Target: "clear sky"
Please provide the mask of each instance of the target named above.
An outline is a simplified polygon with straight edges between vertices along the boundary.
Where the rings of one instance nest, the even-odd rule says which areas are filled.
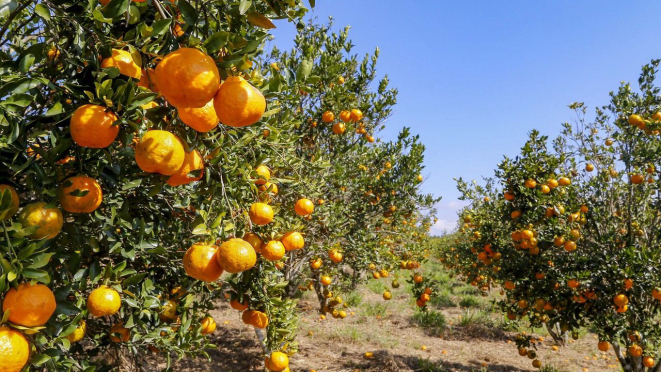
[[[574,116],[566,106],[573,101],[584,101],[590,108],[608,103],[608,92],[617,89],[621,81],[637,81],[641,66],[655,58],[661,58],[661,24],[658,20],[659,1],[598,1],[594,0],[514,1],[463,0],[459,1],[423,0],[410,1],[380,0],[317,0],[316,8],[309,15],[324,23],[332,15],[337,29],[351,25],[350,37],[356,46],[354,52],[363,55],[378,46],[381,50],[378,72],[389,76],[391,85],[399,89],[398,103],[394,114],[381,134],[384,139],[392,139],[403,126],[410,126],[427,146],[423,190],[444,198],[438,206],[439,221],[431,232],[436,233],[455,227],[456,213],[461,207],[453,178],[460,177],[471,180],[491,175],[504,155],[515,156],[533,127],[550,136],[558,134],[562,122],[570,121]],[[277,22],[275,44],[282,48],[290,48],[295,32],[294,24]]]

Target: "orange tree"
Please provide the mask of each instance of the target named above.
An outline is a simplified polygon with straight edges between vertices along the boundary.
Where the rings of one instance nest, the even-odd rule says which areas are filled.
[[[552,151],[546,149],[546,139],[533,132],[520,157],[503,162],[495,175],[503,187],[498,199],[486,202],[471,192],[463,193],[471,202],[462,218],[472,221],[463,227],[464,234],[456,245],[443,251],[442,258],[449,266],[474,278],[481,265],[497,265],[487,277],[502,286],[506,297],[500,304],[512,320],[524,316],[533,326],[554,325],[552,335],[560,341],[562,333],[588,325],[599,334],[598,349],[608,351],[611,345],[625,371],[658,371],[659,317],[661,290],[659,286],[657,226],[658,210],[658,137],[660,126],[658,89],[654,84],[658,60],[644,67],[639,82],[641,93],[634,92],[628,84],[623,84],[618,91],[611,93],[611,103],[596,110],[596,119],[591,122],[585,119],[586,109],[582,103],[571,104],[578,116],[575,124],[566,124]],[[521,337],[517,340],[520,355],[536,358],[529,338]],[[488,252],[495,249],[500,254],[498,263],[494,263]],[[538,368],[542,363],[535,359],[534,364]]]
[[[396,101],[396,91],[388,86],[387,77],[378,82],[376,91],[371,88],[376,78],[377,51],[361,60],[350,54],[352,47],[347,28],[335,33],[330,32],[331,25],[320,26],[311,24],[299,29],[294,50],[287,52],[274,50],[269,60],[273,69],[280,72],[282,81],[290,81],[292,99],[284,101],[297,122],[297,133],[300,137],[299,155],[318,167],[308,167],[296,176],[308,179],[306,195],[317,202],[316,211],[305,223],[307,250],[290,253],[285,272],[292,296],[296,289],[315,288],[322,312],[331,311],[336,318],[345,316],[345,311],[329,308],[329,304],[342,304],[341,298],[333,295],[332,288],[346,290],[356,286],[366,270],[378,271],[386,276],[403,257],[419,251],[426,232],[420,231],[428,216],[419,214],[420,208],[430,208],[435,201],[431,196],[420,195],[419,188],[424,146],[405,128],[395,142],[384,142],[374,139],[389,116]]]
[[[299,1],[176,2],[112,0],[106,1],[10,2],[0,30],[1,55],[0,132],[2,247],[0,254],[0,294],[4,303],[0,342],[13,356],[0,356],[9,371],[17,371],[27,364],[51,370],[93,368],[95,357],[114,350],[138,365],[143,352],[163,352],[169,363],[171,356],[204,355],[209,344],[204,335],[214,331],[216,323],[206,314],[221,293],[220,275],[224,271],[230,274],[223,289],[246,323],[266,331],[264,343],[268,369],[286,371],[287,353],[295,350],[293,303],[283,297],[285,282],[277,267],[281,253],[279,237],[299,218],[288,198],[267,200],[264,192],[275,194],[273,187],[263,188],[268,179],[308,165],[292,151],[296,144],[293,121],[271,106],[284,89],[262,75],[268,68],[255,62],[274,18],[298,19],[306,10]],[[262,249],[248,233],[252,230],[273,240],[267,254],[256,256]],[[300,194],[294,185],[284,188],[282,195]]]

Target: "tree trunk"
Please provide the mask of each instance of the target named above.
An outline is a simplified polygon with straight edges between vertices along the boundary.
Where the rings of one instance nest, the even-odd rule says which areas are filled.
[[[320,306],[319,311],[321,314],[325,314],[325,313],[324,309],[326,308],[328,300],[325,296],[323,292],[324,292],[324,288],[322,284],[320,279],[321,275],[320,273],[315,274],[314,288],[318,298],[319,304]]]

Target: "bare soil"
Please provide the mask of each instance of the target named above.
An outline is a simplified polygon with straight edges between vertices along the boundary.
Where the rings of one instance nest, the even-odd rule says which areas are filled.
[[[320,319],[313,296],[305,295],[299,305],[301,312],[299,335],[299,353],[291,358],[291,371],[339,372],[344,371],[378,371],[383,372],[424,371],[506,371],[510,372],[535,371],[528,358],[520,357],[513,341],[516,333],[478,324],[459,326],[461,316],[465,316],[467,308],[445,307],[436,310],[446,315],[447,327],[442,333],[420,327],[413,322],[414,306],[404,287],[393,291],[393,300],[385,302],[379,293],[364,286],[357,290],[363,301],[347,311],[351,314],[345,319]],[[209,352],[211,359],[186,359],[175,362],[172,370],[189,372],[216,371],[230,372],[263,371],[262,351],[253,329],[241,322],[239,313],[223,304],[219,309],[212,313],[218,324],[218,329],[211,337],[218,348]],[[552,339],[546,334],[538,344],[537,355],[544,365],[556,367],[553,372],[579,372],[619,370],[614,354],[598,352],[596,335],[588,334],[576,341],[571,340],[567,346],[554,351]],[[164,367],[163,361],[154,361],[154,371]],[[373,352],[374,358],[364,359],[365,352]]]

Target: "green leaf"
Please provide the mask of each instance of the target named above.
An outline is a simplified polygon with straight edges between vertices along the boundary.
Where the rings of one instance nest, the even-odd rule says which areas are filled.
[[[162,20],[155,21],[152,25],[152,30],[150,36],[153,37],[159,36],[168,30],[172,22],[172,19],[160,19]]]
[[[48,117],[60,114],[63,112],[63,108],[61,103],[60,102],[56,102],[53,106],[48,109],[48,111],[43,115],[47,117]]]
[[[129,0],[111,0],[106,6],[101,9],[101,13],[108,18],[114,18],[124,14],[127,9],[129,4]]]
[[[198,14],[194,7],[193,7],[185,0],[178,0],[178,7],[184,20],[186,24],[191,25],[196,24],[197,20]]]
[[[312,62],[308,60],[303,60],[297,68],[296,77],[298,81],[303,81],[307,78],[311,71],[312,67]]]
[[[230,33],[226,31],[219,31],[210,36],[204,43],[203,45],[207,51],[208,55],[214,53],[218,51],[227,44]]]
[[[247,11],[252,5],[252,1],[250,0],[241,0],[240,3],[239,7],[239,11],[241,15],[244,15]]]
[[[208,230],[207,226],[203,223],[198,225],[193,229],[192,234],[195,235],[201,235],[208,234]]]
[[[22,57],[19,63],[19,71],[24,72],[24,73],[29,71],[29,70],[32,66],[35,60],[35,55],[31,53],[28,53]]]
[[[48,264],[51,258],[54,254],[55,253],[43,253],[33,258],[33,263],[27,267],[34,269],[42,268]]]
[[[81,311],[79,308],[72,303],[67,301],[61,301],[57,303],[56,312],[56,313],[63,314],[69,316],[75,315],[80,313]]]
[[[22,272],[22,275],[28,278],[33,279],[34,279],[45,284],[49,284],[50,282],[50,277],[48,273],[46,271],[42,270],[28,268],[24,268]]]
[[[43,20],[49,21],[51,18],[49,10],[45,5],[41,4],[37,4],[34,10],[36,14],[40,16]]]
[[[126,279],[122,282],[122,286],[126,287],[127,286],[134,285],[139,283],[146,277],[147,273],[141,273]]]

